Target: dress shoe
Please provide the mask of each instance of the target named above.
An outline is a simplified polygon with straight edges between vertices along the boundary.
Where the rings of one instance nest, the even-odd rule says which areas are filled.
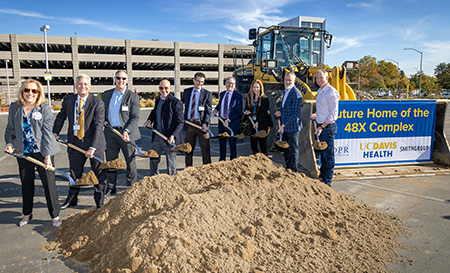
[[[117,189],[110,189],[108,188],[105,195],[107,197],[113,196],[117,194]]]
[[[58,216],[52,219],[52,225],[55,227],[59,227],[62,223],[62,222],[59,216]]]
[[[97,204],[96,208],[97,206],[97,209],[99,209],[104,205],[102,204]]]
[[[19,223],[20,228],[21,227],[28,224],[31,219],[32,221],[32,216],[34,215],[30,214],[28,215],[24,215],[22,219]]]
[[[62,210],[67,209],[65,208],[73,207],[77,206],[77,203],[65,203],[59,208]]]

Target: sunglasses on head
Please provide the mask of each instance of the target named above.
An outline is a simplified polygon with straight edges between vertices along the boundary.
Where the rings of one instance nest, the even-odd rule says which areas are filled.
[[[25,88],[23,92],[26,93],[32,92],[33,94],[37,94],[39,91],[36,89],[31,89]]]

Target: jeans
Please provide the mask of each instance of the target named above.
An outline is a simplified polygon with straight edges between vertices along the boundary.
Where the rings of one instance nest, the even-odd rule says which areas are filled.
[[[325,127],[319,137],[319,141],[325,141],[328,145],[326,149],[318,152],[321,157],[321,162],[320,173],[319,177],[325,184],[331,185],[334,172],[335,161],[334,152],[334,137],[337,132],[337,127],[336,123],[332,123]]]

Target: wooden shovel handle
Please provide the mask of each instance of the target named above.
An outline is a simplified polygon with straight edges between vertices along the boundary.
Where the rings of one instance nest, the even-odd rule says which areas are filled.
[[[194,127],[195,128],[202,130],[203,128],[201,126],[191,122],[187,120],[185,120],[185,123],[189,125]]]
[[[35,164],[45,168],[46,166],[47,165],[42,162],[34,158],[27,156],[26,155],[25,159]],[[55,171],[55,168],[52,166],[51,165],[48,169],[48,170],[53,171]]]
[[[155,129],[153,129],[153,132],[160,136],[162,138],[166,141],[168,140],[168,138],[160,132]]]
[[[84,154],[86,154],[86,151],[70,143],[67,143],[67,145],[71,148],[80,152]]]

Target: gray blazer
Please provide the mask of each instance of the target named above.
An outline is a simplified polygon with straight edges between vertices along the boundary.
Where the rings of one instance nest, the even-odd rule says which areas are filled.
[[[52,132],[53,116],[50,108],[48,104],[42,104],[34,108],[33,113],[41,113],[41,118],[37,117],[37,118],[32,117],[30,123],[32,134],[39,149],[41,154],[44,156],[49,155],[53,155],[60,151],[60,148]],[[23,107],[15,102],[10,105],[9,110],[8,121],[5,132],[5,140],[6,144],[12,144],[15,149],[21,152],[24,152],[23,145]]]
[[[131,91],[127,88],[123,96],[120,108],[120,113],[119,117],[121,124],[123,130],[127,129],[131,132],[129,134],[130,140],[135,141],[141,138],[141,136],[138,123],[139,123],[140,107],[139,96],[135,93]],[[110,102],[113,93],[115,89],[111,89],[104,92],[102,98],[105,105],[105,121],[109,122],[108,119]],[[123,111],[123,106],[128,106],[128,111]]]

